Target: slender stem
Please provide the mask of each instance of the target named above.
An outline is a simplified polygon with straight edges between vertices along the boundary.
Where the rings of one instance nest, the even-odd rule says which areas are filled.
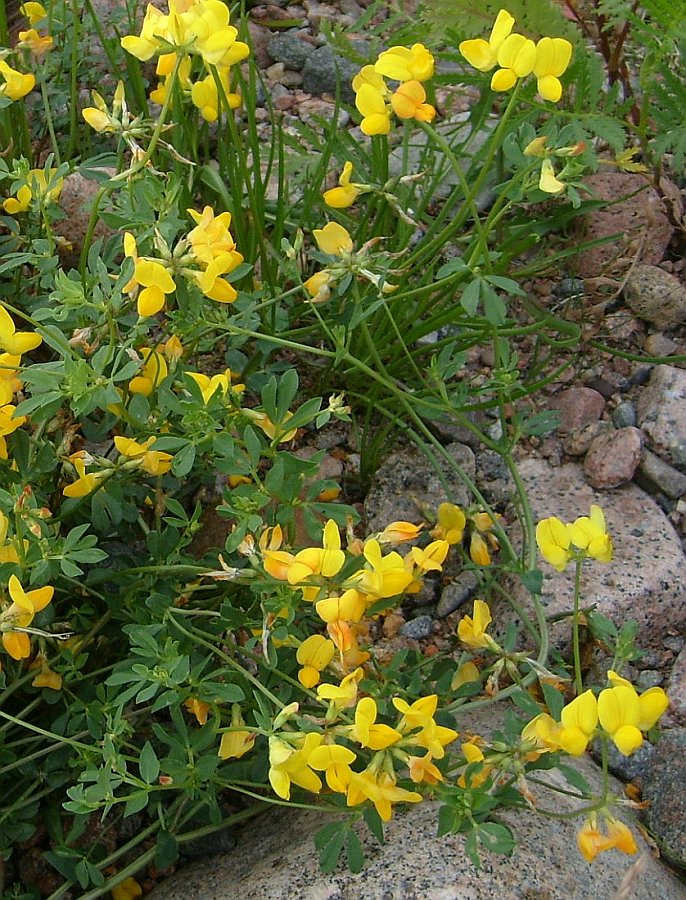
[[[575,578],[574,589],[572,627],[573,653],[575,682],[575,688],[577,696],[583,691],[583,684],[580,651],[579,624],[579,614],[581,579],[581,575],[583,564],[583,558],[577,558],[575,562]]]

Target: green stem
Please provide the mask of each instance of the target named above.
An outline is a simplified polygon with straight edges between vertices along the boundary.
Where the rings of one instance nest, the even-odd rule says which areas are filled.
[[[583,684],[580,651],[579,620],[579,612],[581,585],[581,575],[583,564],[583,558],[577,558],[575,562],[575,572],[572,626],[573,655],[574,665],[575,687],[577,696],[583,691]]]

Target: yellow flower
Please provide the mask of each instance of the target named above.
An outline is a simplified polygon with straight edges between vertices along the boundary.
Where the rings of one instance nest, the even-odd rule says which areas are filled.
[[[605,811],[603,813],[607,834],[603,833],[598,827],[597,814],[593,813],[586,819],[582,828],[577,834],[577,845],[582,855],[587,862],[592,863],[599,853],[615,848],[628,855],[633,855],[638,851],[633,835],[628,827]]]
[[[141,887],[133,877],[129,876],[120,883],[111,889],[112,900],[133,900],[142,896],[143,892]]]
[[[0,74],[4,80],[0,85],[0,97],[6,96],[13,101],[19,100],[28,94],[35,87],[35,78],[33,74],[24,74],[10,67],[5,60],[0,60]]]
[[[221,740],[218,755],[223,759],[236,758],[240,758],[252,748],[256,739],[256,733],[242,729],[245,724],[238,704],[233,704],[232,709],[231,731],[223,732]]]
[[[320,250],[327,254],[340,257],[351,254],[354,246],[350,235],[344,227],[335,222],[330,222],[322,229],[317,229],[313,230],[313,234]]]
[[[331,663],[335,652],[334,643],[318,633],[307,638],[299,647],[296,654],[296,658],[301,667],[298,673],[298,679],[303,686],[309,689],[319,684],[322,671]]]
[[[262,412],[256,412],[252,410],[243,410],[243,413],[267,435],[271,440],[278,440],[278,443],[284,443],[293,439],[297,433],[297,428],[291,429],[284,428],[285,424],[294,414],[288,410],[286,413],[283,422],[277,425],[270,420],[266,413]]]
[[[356,806],[368,799],[373,803],[382,821],[390,821],[392,814],[392,804],[400,802],[419,802],[423,799],[420,793],[408,791],[397,786],[395,779],[385,772],[376,773],[366,770],[361,773],[353,773],[347,794],[347,806]]]
[[[410,777],[413,782],[418,783],[436,784],[443,780],[443,776],[439,769],[433,763],[431,753],[427,752],[424,757],[409,756],[407,761]]]
[[[388,78],[402,82],[415,81],[420,82],[425,81],[433,76],[435,67],[434,57],[428,49],[421,43],[416,43],[410,48],[395,46],[380,54],[374,66],[375,72]]]
[[[29,667],[30,670],[40,669],[32,681],[32,686],[38,688],[47,688],[57,691],[61,689],[63,681],[62,676],[49,668],[47,659],[44,653],[38,653]]]
[[[316,602],[315,609],[322,620],[328,624],[341,621],[348,622],[360,622],[366,611],[367,603],[363,594],[354,589],[349,589],[340,596],[327,597]]]
[[[599,707],[594,694],[588,689],[564,707],[561,712],[561,719],[562,731],[560,737],[560,746],[571,755],[578,756],[582,755],[595,731],[598,720]]]
[[[482,566],[487,566],[491,564],[491,558],[487,543],[478,531],[474,531],[471,535],[470,540],[470,547],[469,549],[470,557],[475,564]]]
[[[590,517],[580,517],[568,527],[572,543],[580,549],[585,551],[587,555],[601,562],[611,562],[613,555],[613,547],[611,538],[607,532],[604,514],[599,506],[591,504]]]
[[[565,183],[556,178],[552,161],[548,158],[543,158],[541,165],[541,169],[539,183],[539,189],[544,192],[554,194],[565,192],[566,187]]]
[[[443,562],[447,555],[449,548],[448,542],[444,540],[436,540],[431,543],[424,549],[416,547],[412,547],[408,556],[417,568],[423,572],[430,571],[441,571]]]
[[[396,521],[391,523],[379,534],[377,539],[380,544],[397,544],[402,542],[417,539],[424,525],[417,525],[404,521]]]
[[[129,382],[128,389],[130,393],[150,396],[163,380],[167,377],[168,371],[166,361],[162,355],[156,351],[146,347],[142,347],[139,352],[143,359],[143,365],[138,374]]]
[[[391,126],[390,113],[390,108],[386,103],[385,94],[369,83],[363,82],[355,94],[355,105],[363,117],[360,126],[363,133],[368,136],[388,134]]]
[[[207,374],[192,372],[185,373],[190,377],[198,384],[205,404],[209,403],[214,394],[218,392],[225,396],[232,388],[231,381],[231,371],[227,368],[224,373],[220,373],[210,377]],[[236,385],[234,389],[237,390],[244,389],[245,385]]]
[[[201,726],[206,724],[210,708],[209,704],[196,698],[188,698],[183,704],[186,709],[193,715]]]
[[[374,600],[390,598],[401,594],[414,580],[412,573],[408,571],[402,558],[395,550],[383,557],[379,542],[374,539],[369,539],[364,543],[363,554],[368,566],[355,573],[350,580],[354,582],[357,589]]]
[[[166,301],[166,295],[172,293],[176,290],[176,286],[171,275],[160,261],[138,256],[135,237],[127,231],[124,235],[124,249],[126,257],[134,259],[134,272],[132,277],[123,288],[124,293],[134,293],[140,286],[144,289],[138,294],[137,305],[139,316],[146,317],[156,314],[163,308]]]
[[[460,43],[459,48],[460,52],[471,66],[483,72],[490,71],[498,63],[498,52],[501,45],[510,34],[516,20],[507,10],[501,9],[498,14],[489,38],[487,41],[481,38],[467,40]]]
[[[13,319],[7,310],[0,304],[0,349],[8,354],[19,356],[36,348],[42,343],[42,338],[37,334],[33,332],[17,332]]]
[[[2,642],[5,649],[12,658],[19,660],[30,656],[30,642],[27,634],[11,630],[15,628],[25,628],[30,625],[36,613],[43,610],[52,600],[55,588],[48,586],[29,591],[25,591],[16,575],[11,575],[8,582],[8,589],[12,602],[11,606],[0,615],[0,630],[2,630]]]
[[[335,744],[323,744],[315,748],[309,758],[309,766],[316,771],[324,771],[327,784],[332,791],[345,794],[353,774],[350,766],[357,757],[351,749]]]
[[[319,793],[322,786],[321,780],[309,766],[309,760],[314,750],[323,743],[323,735],[312,732],[291,737],[289,732],[289,739],[297,743],[297,748],[286,742],[283,738],[273,735],[269,739],[269,781],[275,793],[283,799],[290,800],[291,785],[295,784],[313,793]]]
[[[289,567],[287,575],[288,582],[293,585],[299,584],[313,575],[321,575],[327,579],[337,574],[345,563],[345,553],[341,549],[341,541],[339,528],[333,520],[328,520],[323,530],[323,548],[307,548],[298,552],[295,556],[293,564]]]
[[[468,661],[460,666],[456,671],[451,682],[451,690],[456,691],[465,684],[480,682],[480,675],[478,667],[472,661]]]
[[[319,700],[324,700],[328,701],[337,709],[349,708],[355,704],[357,696],[358,685],[363,677],[363,672],[362,668],[356,668],[354,671],[344,677],[338,686],[327,683],[320,684],[317,688],[317,696]]]
[[[310,296],[313,302],[326,302],[330,297],[331,292],[329,285],[333,282],[333,277],[325,269],[314,274],[305,281],[303,286]]]
[[[203,79],[195,82],[191,89],[191,101],[200,111],[204,119],[209,122],[213,122],[218,119],[220,104],[218,87],[214,77],[210,74]],[[241,104],[241,95],[231,91],[229,82],[230,72],[229,67],[222,67],[217,71],[230,109],[237,109]]]
[[[668,707],[668,699],[663,689],[658,687],[650,688],[639,696],[631,683],[612,672],[607,674],[614,687],[603,690],[598,697],[598,713],[601,726],[611,737],[617,747],[623,755],[631,755],[643,742],[642,732],[649,731]]]
[[[572,557],[571,544],[571,536],[569,527],[556,517],[550,517],[540,521],[536,528],[536,541],[544,559],[559,571],[563,571]]]
[[[487,602],[475,599],[473,609],[473,616],[463,616],[458,625],[458,635],[461,641],[473,649],[488,648],[493,649],[497,647],[495,641],[485,632],[492,620]]]
[[[82,115],[87,124],[91,126],[97,133],[114,133],[115,127],[108,113],[95,107],[87,107],[82,110]]]
[[[438,508],[438,522],[435,528],[431,531],[431,535],[437,538],[441,538],[447,541],[449,545],[459,544],[462,540],[466,523],[466,517],[463,511],[457,505],[446,502],[440,504]]]
[[[63,495],[70,498],[79,498],[87,495],[96,489],[101,480],[106,475],[106,471],[98,471],[90,473],[86,473],[86,464],[84,451],[77,451],[69,457],[77,473],[77,480],[66,486],[63,490]]]
[[[350,739],[356,741],[362,746],[374,750],[380,750],[385,749],[398,741],[402,738],[402,734],[398,731],[385,724],[376,724],[377,712],[376,702],[370,697],[365,697],[358,701],[355,713],[355,724],[349,727],[348,732]]]
[[[351,179],[353,167],[351,161],[346,161],[338,182],[339,186],[331,189],[324,192],[323,197],[325,203],[332,208],[346,208],[351,206],[364,189],[364,185],[352,183]]]
[[[46,204],[58,201],[63,184],[63,178],[58,178],[53,186],[49,191],[44,170],[40,169],[32,169],[25,175],[26,183],[17,190],[16,198],[11,197],[4,201],[3,206],[6,212],[13,216],[20,212],[24,212],[29,208],[31,201],[34,197],[41,198]],[[49,174],[52,179],[56,170],[52,169]]]
[[[564,38],[556,38],[544,37],[536,44],[536,60],[533,71],[537,79],[538,92],[543,98],[552,102],[557,102],[561,98],[562,88],[559,78],[566,70],[571,60],[572,50],[572,44]]]
[[[491,90],[499,92],[506,91],[513,87],[517,80],[531,73],[536,61],[536,47],[533,41],[517,33],[508,36],[498,48],[497,62],[500,67],[493,75],[491,81]]]
[[[488,778],[493,766],[484,764],[478,772],[470,773],[469,778],[464,772],[459,778],[457,783],[460,787],[465,788],[469,787],[474,788],[478,787],[484,783]],[[462,744],[461,749],[468,766],[477,763],[483,762],[485,758],[483,752],[477,744],[475,739]]]
[[[130,438],[122,436],[115,436],[114,441],[117,450],[123,456],[136,461],[142,470],[153,476],[165,474],[170,470],[173,457],[167,452],[151,450],[151,446],[155,443],[155,438],[151,437],[141,444]]]
[[[49,35],[42,35],[34,28],[18,32],[18,42],[17,46],[25,47],[35,56],[40,58],[52,48],[53,44],[53,38]]]
[[[20,7],[21,14],[28,19],[30,25],[33,26],[39,23],[47,17],[47,12],[43,5],[38,2],[25,2]]]
[[[426,92],[419,81],[407,81],[400,85],[390,97],[390,103],[396,115],[403,119],[413,118],[421,122],[430,122],[435,118],[436,112],[435,108],[426,102]]]

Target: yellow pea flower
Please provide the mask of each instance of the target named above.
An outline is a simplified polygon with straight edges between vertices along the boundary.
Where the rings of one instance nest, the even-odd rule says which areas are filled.
[[[193,715],[201,726],[206,724],[211,706],[209,704],[196,698],[188,698],[183,704],[186,709]]]
[[[422,82],[427,80],[433,76],[435,68],[434,58],[430,51],[421,43],[417,43],[408,48],[401,46],[394,46],[380,54],[374,66],[375,72],[388,78],[403,82],[413,81]]]
[[[458,625],[458,635],[461,641],[473,649],[487,648],[496,649],[497,645],[491,636],[485,632],[492,621],[490,610],[486,602],[475,599],[473,609],[473,616],[463,616]]]
[[[385,95],[371,84],[366,82],[359,85],[355,98],[356,107],[363,117],[360,126],[363,133],[368,136],[388,134],[391,128],[390,107],[386,104]]]
[[[601,508],[596,505],[591,505],[589,517],[581,517],[569,526],[569,530],[571,541],[578,548],[585,551],[587,555],[601,562],[610,562],[613,557],[613,547],[611,538],[606,529],[605,517]]]
[[[37,668],[40,670],[31,682],[33,687],[40,688],[48,688],[55,691],[59,691],[62,688],[63,680],[62,676],[49,668],[45,654],[37,654],[35,659],[29,667],[32,670]]]
[[[25,2],[20,7],[21,14],[28,19],[30,25],[33,26],[39,23],[44,19],[47,18],[47,12],[44,6],[38,2]]]
[[[368,799],[373,803],[382,821],[390,821],[392,814],[392,804],[400,802],[420,802],[422,798],[421,794],[398,787],[394,777],[385,772],[376,773],[366,770],[361,773],[353,773],[347,794],[347,806],[356,806]]]
[[[562,92],[562,86],[559,78],[566,70],[571,60],[572,52],[572,45],[567,39],[544,37],[536,44],[536,60],[532,71],[537,79],[537,86],[538,92],[543,98],[552,102],[559,102]]]
[[[633,686],[627,681],[618,677],[613,671],[611,679],[613,687],[603,690],[598,697],[598,713],[601,726],[611,737],[617,747],[623,755],[628,756],[641,746],[643,739],[642,733],[651,729],[668,707],[668,697],[660,687],[651,688],[639,696]]]
[[[478,668],[473,661],[468,661],[460,666],[456,671],[451,682],[451,690],[456,691],[465,684],[480,682],[480,673]]]
[[[506,91],[513,87],[517,80],[524,77],[532,72],[536,61],[536,47],[533,41],[520,34],[515,33],[508,36],[498,48],[497,62],[500,67],[493,75],[491,81],[491,90],[498,92]]]
[[[142,887],[131,875],[111,889],[112,900],[133,900],[143,895]]]
[[[583,754],[597,726],[599,713],[599,705],[592,691],[588,690],[581,694],[562,709],[561,720],[560,747],[571,755],[578,756]]]
[[[8,354],[19,356],[36,348],[42,343],[42,338],[34,332],[18,332],[11,316],[7,310],[0,304],[0,349]]]
[[[325,302],[330,298],[331,292],[329,286],[334,280],[331,274],[324,270],[315,273],[306,280],[303,285],[313,302]]]
[[[320,684],[317,688],[317,696],[319,700],[329,701],[335,708],[340,709],[348,708],[355,705],[358,689],[358,685],[363,677],[363,672],[362,668],[358,667],[342,679],[339,685],[335,685],[327,683]]]
[[[412,547],[408,556],[414,564],[423,572],[430,571],[442,571],[442,565],[447,555],[449,548],[448,542],[444,540],[436,540],[431,543],[424,549],[416,547]]]
[[[377,706],[375,700],[369,696],[358,701],[355,713],[355,724],[348,727],[348,737],[362,746],[374,750],[383,750],[401,740],[402,734],[397,730],[385,724],[376,724]]]
[[[582,828],[577,834],[577,845],[582,855],[587,862],[592,863],[598,854],[615,848],[628,855],[634,855],[638,850],[632,833],[628,827],[605,811],[603,815],[607,832],[601,831],[598,825],[597,813],[591,813],[586,819]]]
[[[215,122],[218,118],[220,106],[219,92],[214,77],[210,74],[203,79],[193,83],[190,94],[192,103],[199,109],[204,119],[209,122]],[[229,107],[235,109],[241,106],[241,95],[231,91],[229,82],[230,72],[229,67],[222,67],[218,72]]]
[[[272,735],[269,739],[269,755],[270,767],[268,777],[274,792],[283,799],[289,800],[292,783],[314,793],[319,793],[322,786],[321,780],[309,766],[309,760],[314,750],[323,743],[323,735],[310,732],[305,734],[289,737],[298,746],[293,746],[278,736]]]
[[[391,523],[379,534],[377,539],[379,543],[384,544],[388,543],[393,544],[403,543],[402,542],[416,539],[419,535],[424,526],[420,524],[418,526],[405,521],[396,521]]]
[[[136,376],[129,382],[128,389],[130,393],[150,396],[160,383],[167,377],[168,371],[166,361],[162,355],[156,351],[143,346],[139,351],[144,360],[142,368]]]
[[[429,751],[423,757],[409,756],[407,762],[410,777],[413,782],[418,783],[436,784],[443,780],[443,776],[439,769],[433,763],[433,758]]]
[[[87,495],[96,489],[101,480],[105,477],[106,471],[98,471],[90,473],[86,473],[86,463],[84,451],[77,451],[69,457],[77,473],[77,480],[66,486],[63,490],[63,495],[70,498],[79,498]]]
[[[320,683],[321,673],[332,661],[335,651],[333,642],[318,633],[307,638],[299,647],[296,654],[296,658],[301,667],[298,673],[298,679],[303,686],[309,689]]]
[[[138,256],[136,240],[132,233],[126,232],[124,236],[124,248],[125,256],[134,259],[134,272],[132,277],[123,288],[124,293],[133,294],[140,286],[144,289],[138,294],[137,305],[139,316],[146,317],[156,314],[163,308],[166,301],[166,295],[172,293],[176,290],[176,286],[171,275],[161,262],[157,260]]]
[[[54,587],[47,586],[29,591],[25,591],[16,575],[11,575],[8,582],[8,589],[12,602],[11,606],[0,615],[0,630],[2,630],[2,642],[5,649],[11,657],[17,660],[27,658],[30,654],[30,640],[26,633],[11,630],[15,628],[27,628],[31,623],[36,613],[43,610],[52,600],[54,593]]]
[[[324,202],[329,206],[333,208],[346,208],[352,205],[365,188],[365,186],[351,182],[353,167],[351,161],[346,161],[338,181],[338,187],[333,188],[324,192],[323,197]]]
[[[49,35],[42,35],[34,28],[18,32],[18,41],[17,46],[27,48],[34,56],[39,58],[49,52],[53,45],[53,38]]]
[[[313,234],[320,250],[327,254],[340,257],[351,254],[353,250],[353,244],[352,239],[348,231],[342,226],[335,222],[330,222],[322,229],[314,229]]]
[[[556,178],[552,161],[548,158],[543,158],[541,165],[541,169],[539,181],[539,189],[545,193],[556,194],[564,192],[567,186],[565,183]]]
[[[0,97],[5,96],[11,100],[16,101],[27,95],[34,87],[36,82],[33,74],[24,74],[10,67],[5,60],[0,60],[0,74],[4,80],[0,83]]]
[[[327,784],[331,790],[337,793],[346,793],[353,774],[350,766],[357,758],[355,753],[351,749],[335,744],[323,744],[315,748],[309,758],[309,766],[316,771],[324,771]]]
[[[413,118],[421,122],[430,122],[435,118],[436,110],[432,105],[426,102],[426,92],[420,82],[415,80],[405,82],[399,86],[389,99],[393,110],[399,118],[406,119]]]
[[[559,571],[563,571],[572,557],[571,546],[571,536],[569,527],[556,517],[550,517],[540,521],[536,527],[536,540],[541,553],[546,561]]]
[[[115,436],[114,441],[117,450],[122,456],[136,461],[142,470],[153,476],[165,474],[170,470],[173,459],[171,455],[165,452],[152,450],[151,448],[155,441],[155,437],[150,437],[142,444],[123,436]]]
[[[223,759],[236,758],[240,758],[252,748],[257,737],[257,733],[242,729],[246,724],[241,714],[239,704],[233,704],[232,708],[231,731],[223,732],[221,740],[218,755]]]
[[[17,190],[16,197],[10,197],[4,201],[3,206],[6,212],[13,216],[28,209],[33,198],[40,198],[46,203],[52,203],[58,200],[64,181],[60,177],[49,191],[45,171],[41,169],[31,169],[26,175],[26,183]],[[49,173],[51,177],[55,174],[56,170],[52,169]]]
[[[485,72],[489,71],[497,65],[499,48],[512,31],[515,21],[514,17],[506,10],[500,9],[488,40],[479,38],[462,41],[459,46],[460,53],[464,56],[468,63],[480,71]]]
[[[462,542],[466,521],[466,517],[463,511],[459,507],[452,503],[444,502],[439,505],[437,513],[438,521],[436,526],[431,532],[432,537],[445,539],[451,546]]]

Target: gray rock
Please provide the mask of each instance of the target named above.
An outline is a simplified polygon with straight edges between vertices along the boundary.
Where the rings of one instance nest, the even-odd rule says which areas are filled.
[[[270,39],[267,45],[267,51],[270,57],[275,61],[283,63],[285,67],[298,72],[302,70],[309,56],[313,51],[312,45],[303,40],[297,31],[287,31],[276,35]]]
[[[644,350],[649,356],[656,357],[669,357],[677,353],[679,348],[676,342],[662,332],[656,332],[646,336],[644,343]]]
[[[561,439],[561,444],[564,452],[570,456],[578,457],[585,456],[595,439],[600,435],[612,431],[612,427],[607,422],[599,421],[595,421],[571,430],[563,435]]]
[[[620,428],[634,426],[637,424],[637,417],[635,405],[630,401],[622,401],[617,406],[613,412],[612,417],[613,422],[616,428]]]
[[[612,740],[607,743],[608,767],[612,774],[626,783],[638,780],[643,781],[648,766],[656,748],[645,739],[641,746],[630,756],[624,756],[616,747]],[[600,742],[595,741],[592,748],[592,755],[600,764],[601,758]]]
[[[476,591],[479,585],[479,580],[474,572],[470,570],[466,570],[461,573],[443,589],[436,611],[438,617],[445,617],[456,610],[471,598]]]
[[[239,896],[244,900],[335,900],[467,900],[607,900],[615,895],[633,859],[615,851],[600,854],[591,866],[583,860],[576,847],[576,834],[582,820],[549,818],[522,810],[506,810],[497,817],[514,830],[518,843],[511,857],[483,852],[483,867],[476,871],[465,854],[465,837],[459,833],[440,838],[435,835],[439,803],[427,801],[396,811],[385,829],[385,844],[380,847],[363,826],[359,827],[366,857],[366,867],[358,874],[351,874],[342,863],[330,874],[322,874],[313,840],[319,829],[332,821],[331,815],[314,810],[274,809],[258,821],[246,824],[236,851],[202,864],[192,865],[174,875],[150,894],[150,900],[224,900],[228,896]],[[631,900],[684,900],[684,887],[666,866],[653,857],[630,814],[623,810],[617,814],[631,826],[645,866],[635,873],[631,885]],[[566,794],[554,794],[539,785],[530,784],[541,806],[563,814],[579,809],[579,802]],[[471,715],[465,727],[485,735],[500,725],[503,715],[493,709]],[[589,757],[573,761],[596,792],[601,791],[601,774]],[[542,772],[539,778],[570,789],[557,772]],[[622,785],[610,777],[610,791],[621,797]]]
[[[417,521],[422,515],[422,508],[435,512],[440,503],[449,500],[465,507],[471,502],[471,497],[447,462],[441,461],[441,470],[444,480],[450,487],[451,497],[441,480],[421,452],[413,448],[407,448],[391,454],[378,470],[364,505],[369,532],[380,531],[389,523],[396,520]],[[446,449],[468,476],[473,480],[475,473],[475,463],[473,451],[462,443],[449,444]]]
[[[645,451],[639,470],[640,475],[648,481],[653,487],[672,499],[677,499],[686,493],[686,476],[671,466],[655,454],[649,451]]]
[[[664,680],[662,673],[654,669],[643,669],[638,674],[635,682],[636,688],[639,692],[642,692],[656,686],[661,686]]]
[[[584,566],[582,576],[582,605],[595,607],[618,626],[631,618],[639,622],[638,643],[645,648],[661,647],[663,638],[686,626],[686,562],[679,538],[672,524],[653,499],[633,483],[600,496],[584,480],[581,467],[572,463],[554,469],[542,460],[529,459],[520,464],[520,473],[527,491],[535,521],[554,515],[567,522],[587,514],[592,503],[600,505],[605,514],[608,530],[614,542],[614,559],[608,565],[591,560]],[[544,577],[541,600],[549,617],[572,610],[574,565],[559,573],[541,559],[540,564]],[[498,634],[502,635],[509,622],[517,622],[517,618],[507,604],[499,604],[493,615]],[[570,639],[569,619],[551,626],[551,637],[559,647],[566,647]],[[530,597],[521,584],[514,583],[513,595],[532,616]],[[514,528],[510,539],[519,540]]]
[[[663,719],[664,724],[669,726],[680,725],[686,725],[686,649],[682,648],[673,664],[667,685],[665,689],[670,701],[670,705]]]
[[[583,464],[584,472],[590,484],[594,487],[600,489],[614,488],[631,481],[640,462],[642,454],[642,432],[637,428],[632,426],[598,435],[592,441]]]
[[[355,96],[351,82],[354,77],[360,69],[359,65],[336,55],[329,45],[324,45],[310,53],[302,70],[303,78],[303,90],[311,94],[320,96],[325,93],[335,94],[339,83],[341,100],[354,104]]]
[[[59,200],[59,207],[64,217],[55,223],[54,230],[71,246],[60,246],[60,255],[63,265],[77,267],[90,219],[92,203],[100,187],[100,182],[83,176],[80,172],[75,172],[65,177]],[[93,239],[109,237],[115,232],[101,219],[96,222]],[[112,177],[117,172],[112,167],[97,170]],[[106,201],[101,201],[100,210],[105,208]]]
[[[649,803],[646,813],[646,824],[656,839],[665,857],[681,866],[686,866],[686,792],[683,787],[686,782],[686,729],[678,728],[664,733],[656,747],[656,751],[652,757],[645,776],[643,798]]]
[[[429,144],[428,136],[417,128],[408,141],[406,161],[406,147],[393,149],[389,158],[390,173],[395,176],[403,175],[408,173],[425,171],[427,180],[422,189],[428,191],[429,178],[433,195],[442,199],[447,198],[460,181],[446,158],[444,153]],[[475,132],[469,118],[469,112],[462,112],[437,123],[433,126],[449,142],[454,153],[460,161],[465,176],[469,178],[470,168],[477,166],[481,152],[497,123],[495,116],[487,119],[482,128]],[[485,210],[492,202],[495,176],[489,176],[486,184],[475,200],[478,210]]]
[[[416,640],[420,640],[431,636],[433,632],[433,618],[429,615],[421,615],[406,622],[402,627],[400,631],[400,635]]]
[[[629,273],[624,289],[624,296],[628,305],[638,317],[647,321],[660,330],[673,328],[686,321],[686,288],[675,276],[654,265],[638,265]]]
[[[686,470],[686,371],[672,366],[660,365],[653,369],[649,383],[638,399],[637,408],[639,424],[648,437],[653,449],[679,469]]]

